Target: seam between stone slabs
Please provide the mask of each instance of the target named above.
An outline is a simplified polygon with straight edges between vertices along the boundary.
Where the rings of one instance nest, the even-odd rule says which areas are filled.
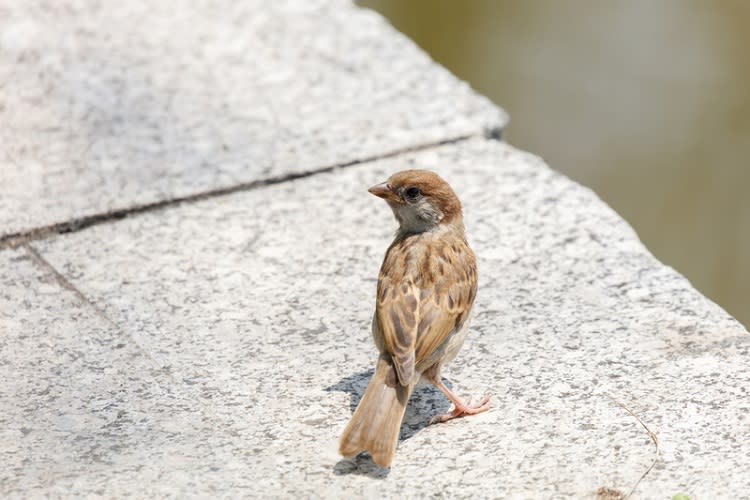
[[[73,293],[77,299],[87,306],[91,307],[97,316],[113,327],[135,345],[138,350],[148,359],[159,372],[165,375],[175,383],[179,383],[169,371],[163,369],[155,358],[131,335],[113,320],[99,307],[63,275],[32,246],[28,243],[23,243],[21,246],[30,256],[32,260],[40,269],[51,274],[59,285],[63,288]]]
[[[124,328],[107,316],[105,312],[90,300],[41,255],[37,250],[27,242],[19,246],[24,249],[31,258],[34,264],[44,271],[49,272],[60,286],[71,292],[85,305],[92,308],[96,315],[102,319],[134,346],[151,364],[155,370],[154,374],[144,373],[140,375],[145,379],[149,379],[167,393],[175,391],[182,391],[185,387],[185,383],[177,379],[168,368],[161,366],[157,360],[129,333]],[[186,394],[199,405],[202,413],[216,421],[223,422],[222,417],[218,416],[212,405],[195,395]],[[237,437],[227,425],[220,425],[221,433],[227,438],[231,440]]]
[[[249,191],[266,186],[278,184],[330,172],[338,168],[344,168],[410,153],[422,151],[450,144],[459,143],[479,136],[491,140],[501,140],[502,127],[490,127],[484,134],[470,134],[434,142],[405,147],[381,154],[331,165],[316,169],[246,182],[234,185],[134,206],[85,216],[27,230],[0,236],[0,251],[6,248],[17,248],[30,242],[46,239],[56,235],[77,232],[89,227],[123,219],[129,216],[156,211],[174,206],[244,191]]]

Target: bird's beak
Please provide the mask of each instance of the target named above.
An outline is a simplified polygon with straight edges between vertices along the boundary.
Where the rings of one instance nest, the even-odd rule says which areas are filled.
[[[392,191],[391,186],[386,182],[384,182],[371,187],[367,190],[372,194],[388,201],[398,201],[397,195]]]

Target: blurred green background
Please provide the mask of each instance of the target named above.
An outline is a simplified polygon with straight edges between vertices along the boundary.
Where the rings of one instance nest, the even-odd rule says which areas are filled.
[[[508,111],[512,121],[504,136],[509,143],[544,157],[552,167],[593,189],[634,227],[645,244],[661,260],[684,274],[697,288],[750,327],[750,61],[750,0],[360,0],[357,4],[377,10],[441,64]]]

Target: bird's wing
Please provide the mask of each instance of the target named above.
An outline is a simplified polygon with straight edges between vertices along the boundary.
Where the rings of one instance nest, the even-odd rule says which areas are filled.
[[[396,282],[386,274],[381,273],[378,284],[378,298],[376,308],[376,317],[384,348],[391,356],[401,385],[409,385],[414,377],[415,363],[415,345],[416,347],[419,309],[419,290],[413,282],[404,281]]]
[[[425,251],[417,265],[408,266],[393,262],[390,255],[395,245],[388,252],[379,276],[376,313],[377,325],[384,347],[391,355],[401,384],[406,385],[413,382],[416,365],[438,349],[453,331],[464,322],[471,308],[476,293],[477,277],[474,256],[466,243],[459,245],[444,245],[436,252]]]

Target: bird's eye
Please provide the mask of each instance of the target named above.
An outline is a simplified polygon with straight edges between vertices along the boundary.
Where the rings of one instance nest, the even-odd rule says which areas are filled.
[[[406,194],[407,198],[412,199],[412,200],[417,198],[421,193],[418,187],[411,187],[406,190],[405,194]]]

